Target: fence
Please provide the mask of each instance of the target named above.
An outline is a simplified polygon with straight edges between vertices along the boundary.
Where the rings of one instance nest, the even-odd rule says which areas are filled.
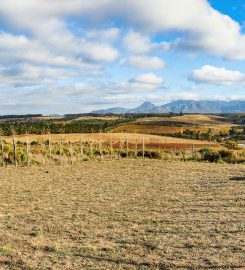
[[[0,158],[2,166],[10,165],[21,166],[29,166],[33,164],[39,165],[70,164],[80,163],[89,160],[99,159],[100,160],[106,159],[133,158],[144,158],[166,159],[170,158],[179,159],[194,158],[197,152],[196,153],[195,145],[188,145],[170,144],[145,143],[145,139],[136,139],[135,142],[130,142],[128,138],[115,141],[112,140],[112,136],[108,141],[103,141],[100,139],[96,141],[92,140],[84,140],[81,136],[80,141],[74,142],[67,140],[59,139],[58,141],[54,141],[50,138],[46,140],[29,142],[28,134],[26,136],[25,141],[17,141],[15,137],[12,138],[12,143],[8,143],[2,139],[0,139]]]

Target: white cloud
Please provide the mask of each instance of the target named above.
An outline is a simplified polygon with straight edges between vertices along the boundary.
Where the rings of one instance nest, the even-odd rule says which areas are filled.
[[[102,40],[104,42],[113,42],[119,38],[120,33],[120,29],[115,27],[111,27],[113,28],[109,28],[101,30],[91,30],[87,32],[86,33],[86,37],[89,39]]]
[[[127,50],[136,54],[142,54],[146,53],[150,51],[152,47],[151,41],[150,41],[149,37],[143,35],[134,31],[131,31],[127,33],[123,40],[123,43]]]
[[[118,94],[122,94],[126,93],[130,94],[136,92],[144,93],[149,92],[153,92],[160,89],[164,88],[164,80],[160,77],[152,73],[147,73],[145,74],[141,74],[127,81],[122,82],[113,84],[108,86],[108,89],[111,89],[112,92]]]
[[[124,37],[123,42],[124,46],[128,51],[133,53],[136,54],[145,54],[153,50],[164,51],[169,51],[171,48],[171,43],[163,41],[164,42],[155,43],[151,41],[150,37],[141,33],[131,30]]]
[[[211,7],[207,0],[153,0],[149,1],[135,0],[75,0],[71,1],[63,0],[1,0],[0,9],[0,20],[5,32],[0,32],[0,81],[2,103],[13,105],[13,110],[26,107],[35,109],[41,102],[43,107],[48,106],[57,106],[57,110],[62,110],[64,104],[68,104],[70,111],[80,110],[82,103],[91,102],[95,100],[101,100],[111,91],[113,95],[117,91],[126,97],[134,93],[133,98],[154,95],[157,100],[162,89],[161,78],[151,73],[137,76],[131,80],[122,82],[114,82],[107,85],[107,81],[93,80],[93,86],[88,86],[83,81],[88,81],[90,76],[101,76],[103,69],[109,63],[117,61],[120,55],[119,49],[123,49],[118,42],[122,41],[130,53],[121,57],[126,59],[123,63],[150,72],[162,68],[166,65],[161,58],[152,56],[154,51],[167,51],[171,49],[185,49],[195,54],[200,52],[233,60],[245,60],[245,37],[239,24]],[[243,73],[237,71],[206,66],[194,72],[190,78],[199,82],[227,85],[244,82]],[[15,84],[27,85],[31,84],[35,85],[40,84],[41,90],[36,93],[36,87],[25,96],[23,86],[19,91]],[[188,93],[182,94],[175,93],[172,98],[184,97],[193,100],[196,96]],[[114,27],[119,18],[121,29]],[[170,38],[170,42],[154,41],[160,39],[165,41],[165,37]],[[121,38],[122,33],[127,33],[124,42]],[[69,82],[72,84],[66,87],[59,87]],[[163,98],[171,95],[166,93]],[[58,99],[56,94],[62,94]]]
[[[21,0],[21,4],[19,0],[1,0],[0,11],[0,17],[15,27],[29,30],[36,34],[46,31],[55,22],[67,17],[72,16],[80,17],[83,22],[111,22],[112,17],[120,17],[126,25],[145,31],[156,33],[168,31],[179,31],[183,33],[183,38],[175,42],[175,46],[205,51],[209,54],[223,57],[229,59],[245,59],[245,36],[241,32],[241,26],[229,17],[220,13],[211,7],[207,0],[170,0],[152,0],[147,2],[140,0],[123,0],[125,1],[107,0],[100,1],[92,0],[74,0],[68,3],[67,0]]]
[[[165,62],[161,59],[158,57],[153,57],[141,55],[136,55],[129,57],[125,62],[125,64],[128,64],[134,67],[141,69],[161,69],[165,67]]]
[[[142,74],[138,76],[137,76],[130,81],[132,82],[146,84],[155,85],[159,85],[163,84],[163,79],[160,77],[159,77],[152,73],[148,73],[146,74]]]
[[[220,68],[208,65],[204,65],[201,69],[197,69],[193,71],[189,79],[198,83],[206,83],[218,85],[232,85],[238,83],[245,83],[245,74],[240,72],[241,71],[229,70],[224,68]]]
[[[111,46],[107,44],[97,43],[85,42],[81,44],[82,53],[83,53],[85,57],[87,57],[92,60],[96,62],[112,62],[116,60],[118,58],[119,54],[117,50]]]

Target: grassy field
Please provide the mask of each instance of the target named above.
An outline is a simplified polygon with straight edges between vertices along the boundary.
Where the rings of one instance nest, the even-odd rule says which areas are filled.
[[[183,115],[185,116],[167,117],[153,117],[141,118],[128,124],[122,125],[113,129],[113,132],[124,132],[135,133],[158,134],[165,134],[182,133],[186,130],[206,132],[211,128],[213,133],[217,133],[221,131],[228,131],[232,126],[236,126],[235,124],[231,124],[227,119],[221,116],[211,115]]]
[[[87,133],[83,134],[58,134],[40,135],[30,134],[28,135],[29,141],[39,141],[46,140],[50,138],[53,142],[58,142],[61,138],[65,141],[78,142],[82,139],[85,141],[96,141],[94,142],[101,141],[107,142],[111,140],[114,142],[123,141],[127,140],[131,143],[135,143],[136,141],[141,142],[144,138],[145,143],[149,143],[156,144],[154,143],[166,144],[170,143],[170,144],[174,143],[179,144],[185,144],[208,145],[214,144],[206,141],[186,139],[169,137],[165,136],[150,135],[146,134],[137,134],[131,133],[133,134],[117,133]],[[15,135],[16,140],[26,142],[26,135]],[[12,142],[13,138],[12,136],[6,136],[2,138],[8,142]]]
[[[220,164],[167,162],[153,160],[116,160],[100,162],[88,162],[75,166],[60,167],[0,168],[0,269],[33,269],[37,270],[52,269],[78,269],[236,269],[245,269],[244,254],[244,193],[245,169],[244,165],[224,165]]]

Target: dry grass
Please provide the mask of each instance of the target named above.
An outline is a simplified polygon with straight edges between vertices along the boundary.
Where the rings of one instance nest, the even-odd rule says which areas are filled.
[[[199,131],[202,133],[206,133],[210,129],[212,130],[212,134],[216,134],[222,131],[223,132],[227,132],[230,130],[231,126],[226,125],[216,125],[210,126],[212,125],[206,125],[194,127],[185,126],[181,127],[168,126],[152,125],[141,125],[143,124],[137,125],[129,124],[127,125],[123,125],[113,129],[113,132],[120,133],[124,132],[125,133],[134,133],[155,134],[167,134],[182,133],[186,130],[194,131],[198,132]]]
[[[228,165],[212,164],[133,160],[116,161],[88,162],[75,166],[59,167],[1,168],[0,173],[0,219],[0,269],[55,269],[78,269],[235,269],[244,269],[244,195],[245,167],[241,165]]]
[[[137,120],[128,124],[117,127],[112,131],[117,133],[124,132],[134,133],[157,134],[164,134],[183,133],[186,129],[193,131],[205,133],[210,129],[212,129],[213,134],[219,133],[220,131],[224,132],[228,132],[232,126],[236,126],[235,124],[231,124],[226,122],[225,118],[221,116],[211,115],[183,115],[185,116],[169,117],[150,117],[137,119]]]
[[[62,134],[40,135],[28,135],[29,142],[35,141],[39,142],[47,140],[50,138],[52,141],[57,143],[61,139],[65,142],[73,142],[75,143],[80,142],[81,138],[84,141],[101,142],[105,145],[110,145],[110,141],[112,140],[113,145],[121,143],[125,143],[128,139],[128,142],[131,146],[137,142],[138,146],[141,147],[143,140],[146,147],[146,149],[176,149],[174,148],[183,149],[190,149],[194,143],[196,148],[208,146],[213,147],[217,147],[218,145],[214,143],[206,141],[186,139],[169,137],[153,135],[146,134],[122,133],[95,133],[91,134],[87,133],[88,134]],[[26,140],[26,135],[17,135],[15,140],[25,142]],[[4,140],[11,144],[12,141],[12,137],[4,137]]]
[[[215,115],[203,115],[199,114],[197,115],[187,115],[172,117],[171,118],[167,117],[151,117],[139,119],[135,122],[153,122],[151,121],[159,122],[163,121],[178,122],[182,122],[187,124],[204,125],[223,125],[225,124],[230,125],[230,123],[224,123],[226,122],[224,117]]]
[[[113,132],[118,133],[126,132],[129,133],[136,133],[155,134],[165,134],[180,133],[178,132],[183,133],[183,127],[174,127],[168,126],[150,125],[140,125],[126,124],[128,125],[123,125],[113,129]]]
[[[120,119],[123,117],[113,116],[105,116],[101,117],[103,116],[98,117],[94,116],[83,116],[79,117],[73,120],[75,121],[90,120],[98,120],[111,121]]]

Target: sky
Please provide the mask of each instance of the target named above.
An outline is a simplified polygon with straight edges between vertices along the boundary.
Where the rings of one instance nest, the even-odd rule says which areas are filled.
[[[245,100],[245,0],[151,0],[147,1],[137,0],[20,0],[0,0],[0,114],[23,114],[32,113],[53,114],[82,113],[94,110],[115,107],[134,108],[146,100],[161,105],[176,100]]]

